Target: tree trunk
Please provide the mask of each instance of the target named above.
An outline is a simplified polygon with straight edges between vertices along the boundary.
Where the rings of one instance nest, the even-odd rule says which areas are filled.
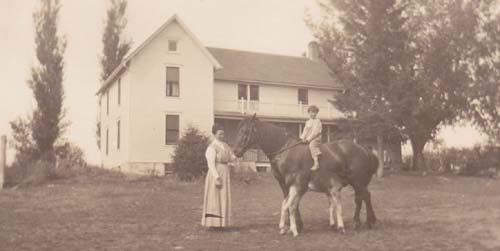
[[[377,148],[378,156],[379,166],[377,170],[377,176],[378,178],[382,178],[383,177],[384,167],[384,153],[383,140],[381,136],[379,134],[377,137]]]
[[[427,172],[423,151],[426,142],[424,140],[417,138],[413,138],[411,137],[410,139],[412,147],[412,154],[413,152],[411,170],[415,171],[417,170],[421,170],[424,176]]]
[[[2,190],[4,182],[4,173],[6,166],[6,150],[7,146],[6,141],[7,143],[6,137],[7,136],[3,135],[1,136],[0,137],[0,190]]]

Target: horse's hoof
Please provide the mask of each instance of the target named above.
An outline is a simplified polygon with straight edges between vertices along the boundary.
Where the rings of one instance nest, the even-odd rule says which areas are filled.
[[[299,233],[297,232],[293,232],[293,236],[294,238],[299,236]]]
[[[355,222],[354,225],[354,229],[356,230],[360,230],[362,225],[361,222]]]
[[[279,231],[280,235],[285,235],[288,231],[285,229],[280,229],[280,233]]]
[[[337,229],[337,225],[335,224],[331,224],[329,225],[332,230],[336,231]]]
[[[338,232],[342,234],[346,234],[345,228],[343,227],[339,227],[338,230]]]

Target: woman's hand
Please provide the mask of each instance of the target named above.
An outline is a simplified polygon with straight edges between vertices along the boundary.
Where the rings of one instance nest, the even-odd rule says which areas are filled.
[[[220,189],[222,188],[222,179],[220,176],[216,178],[215,183],[216,187]]]

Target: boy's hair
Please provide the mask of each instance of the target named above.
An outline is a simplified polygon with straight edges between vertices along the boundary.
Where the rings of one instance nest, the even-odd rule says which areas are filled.
[[[307,112],[312,112],[310,111],[317,113],[319,112],[319,108],[317,106],[313,105],[312,105],[308,107]]]
[[[214,124],[212,128],[212,133],[215,135],[216,134],[218,130],[224,130],[224,126],[223,128],[220,124],[215,123],[217,124]]]

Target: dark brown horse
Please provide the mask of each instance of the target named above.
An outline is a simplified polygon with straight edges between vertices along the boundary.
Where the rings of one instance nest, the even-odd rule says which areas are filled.
[[[337,227],[340,232],[345,233],[342,212],[340,191],[344,186],[351,185],[355,190],[355,209],[354,220],[356,228],[360,226],[360,211],[364,200],[367,213],[367,224],[369,228],[375,223],[376,219],[371,202],[371,195],[367,188],[370,181],[378,166],[378,161],[374,154],[353,142],[348,140],[332,142],[321,146],[320,167],[317,171],[310,171],[313,161],[308,146],[300,143],[299,139],[291,135],[283,128],[261,121],[254,116],[245,118],[240,122],[234,147],[234,152],[237,157],[241,157],[248,148],[253,145],[259,145],[271,162],[272,171],[282,190],[284,197],[281,207],[281,217],[279,226],[281,234],[285,234],[288,230],[286,225],[289,217],[290,230],[295,237],[303,228],[299,207],[300,198],[308,191],[309,182],[314,186],[314,191],[326,193],[330,201],[330,227]],[[335,213],[337,218],[335,223]]]

